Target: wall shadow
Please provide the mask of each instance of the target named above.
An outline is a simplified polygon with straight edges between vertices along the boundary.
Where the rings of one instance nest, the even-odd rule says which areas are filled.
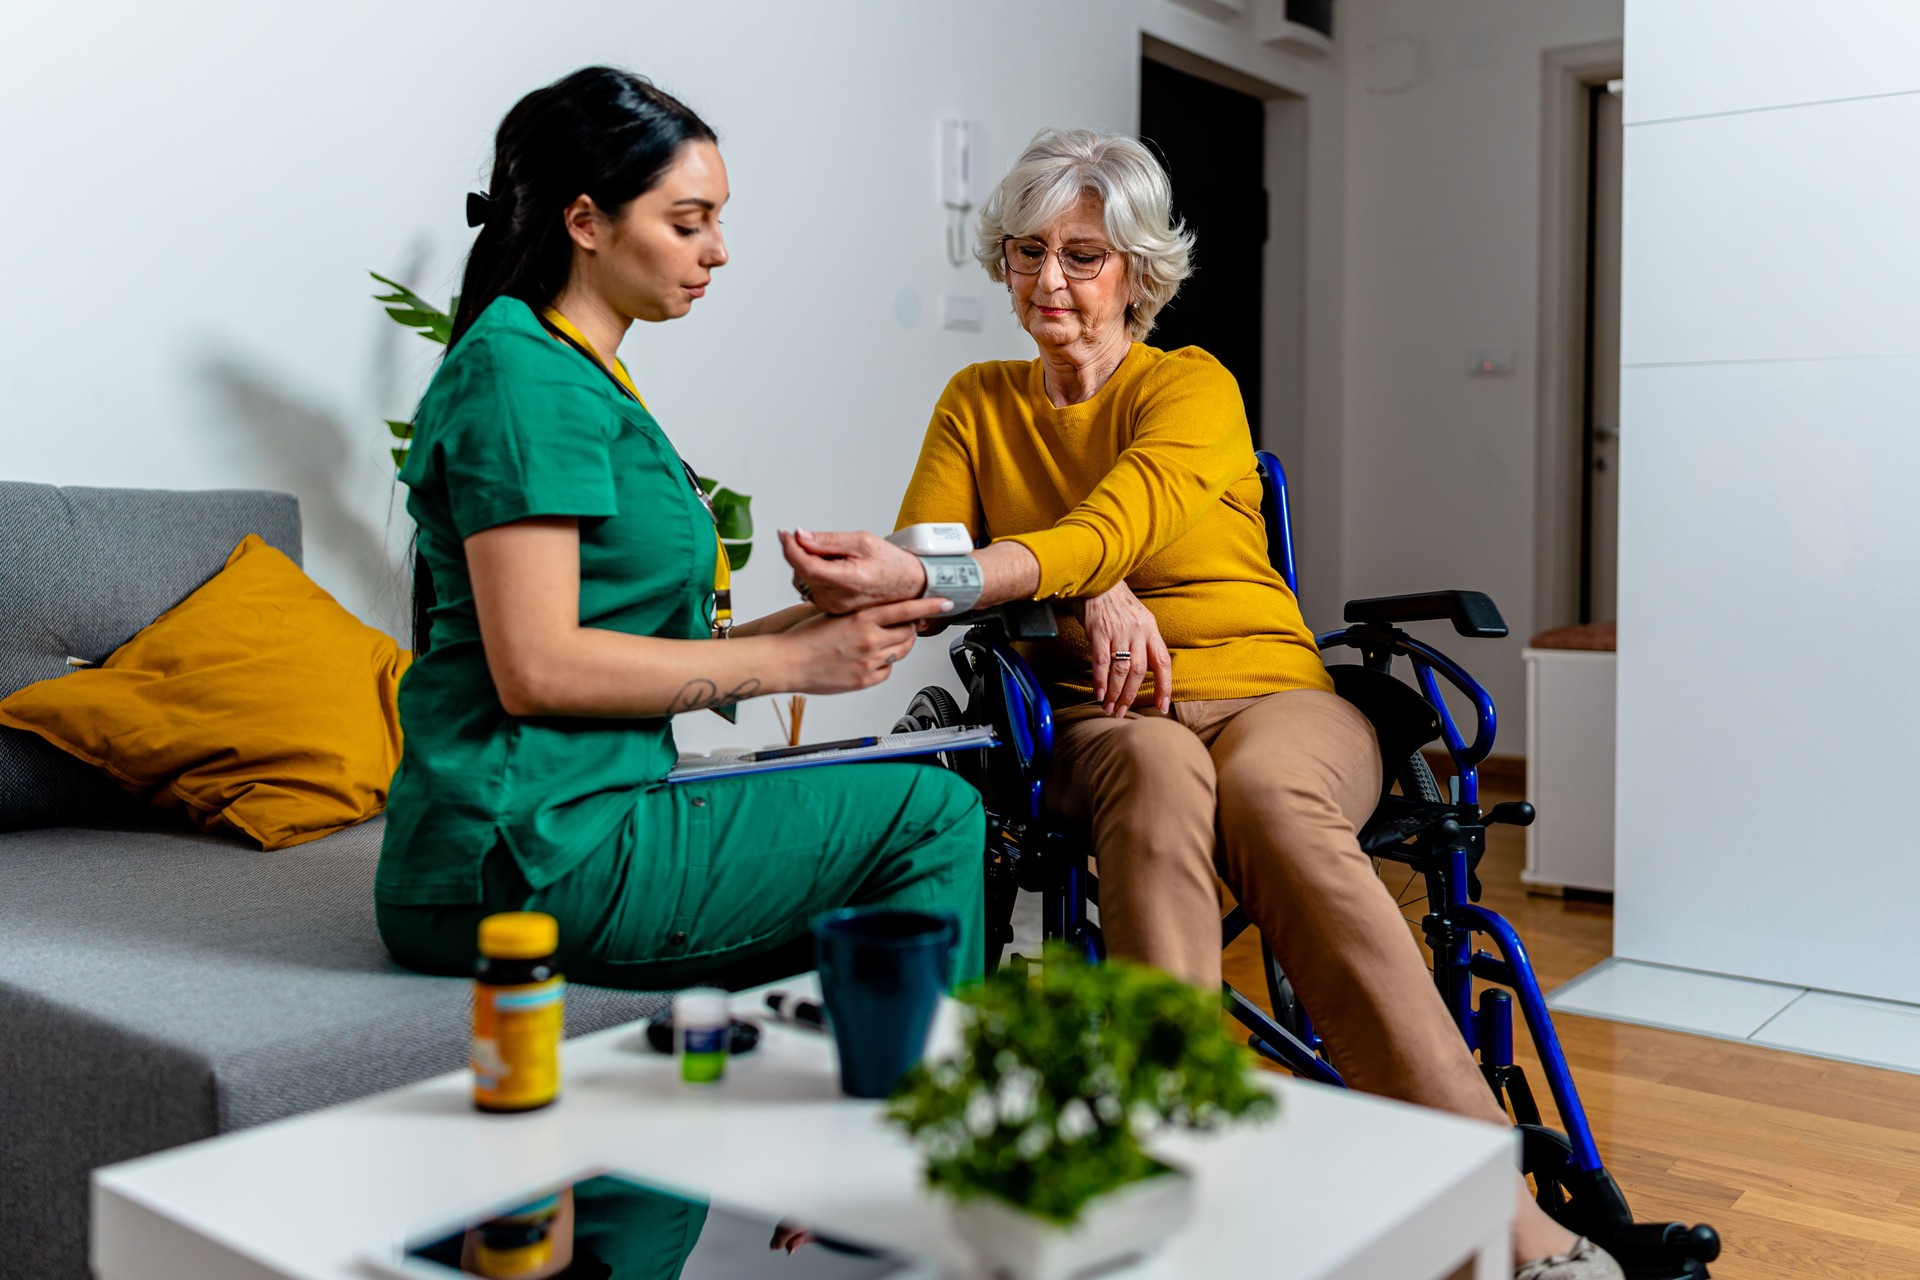
[[[362,600],[377,616],[364,619],[404,637],[407,584],[384,528],[368,518],[354,500],[374,474],[365,456],[368,433],[305,401],[273,377],[236,354],[220,352],[202,361],[197,372],[217,410],[209,419],[250,460],[249,472],[260,477],[261,484],[295,493],[300,498],[306,549],[324,546],[332,557],[349,565]]]

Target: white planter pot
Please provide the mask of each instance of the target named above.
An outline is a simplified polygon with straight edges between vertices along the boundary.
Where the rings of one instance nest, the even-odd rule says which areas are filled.
[[[1062,1280],[1136,1256],[1151,1254],[1190,1217],[1193,1203],[1193,1178],[1183,1170],[1173,1169],[1167,1173],[1127,1185],[1091,1201],[1073,1227],[1064,1227],[1026,1213],[997,1197],[983,1196],[949,1207],[955,1230],[991,1275],[1003,1280]]]

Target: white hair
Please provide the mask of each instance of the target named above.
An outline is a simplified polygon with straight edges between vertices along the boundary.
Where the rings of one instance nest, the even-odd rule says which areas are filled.
[[[1141,341],[1151,332],[1155,315],[1171,301],[1192,269],[1193,234],[1173,218],[1170,180],[1163,166],[1141,142],[1123,135],[1050,128],[1039,131],[981,208],[974,254],[997,284],[1006,281],[1002,239],[1037,235],[1071,210],[1088,191],[1102,200],[1105,233],[1124,259],[1134,300],[1126,310],[1126,324],[1130,340]]]

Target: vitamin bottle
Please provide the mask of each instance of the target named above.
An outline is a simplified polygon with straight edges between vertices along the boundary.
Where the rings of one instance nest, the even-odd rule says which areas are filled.
[[[475,1107],[488,1112],[519,1112],[545,1107],[557,1098],[559,1086],[559,1048],[562,1037],[564,981],[554,964],[559,932],[554,917],[538,912],[512,912],[488,916],[480,922],[473,1013],[472,1063]]]
[[[682,1078],[689,1083],[715,1083],[723,1077],[729,1051],[728,1039],[730,1024],[729,996],[725,991],[712,988],[694,988],[677,994],[674,1001],[677,1047],[679,1051]]]

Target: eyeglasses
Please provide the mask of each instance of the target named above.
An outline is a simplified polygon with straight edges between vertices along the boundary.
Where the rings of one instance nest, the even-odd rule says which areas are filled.
[[[1117,251],[1090,243],[1071,243],[1051,251],[1043,241],[1032,238],[1002,237],[1001,244],[1006,269],[1014,274],[1037,275],[1042,271],[1049,253],[1054,254],[1066,278],[1078,281],[1092,280],[1100,275],[1106,261]]]

